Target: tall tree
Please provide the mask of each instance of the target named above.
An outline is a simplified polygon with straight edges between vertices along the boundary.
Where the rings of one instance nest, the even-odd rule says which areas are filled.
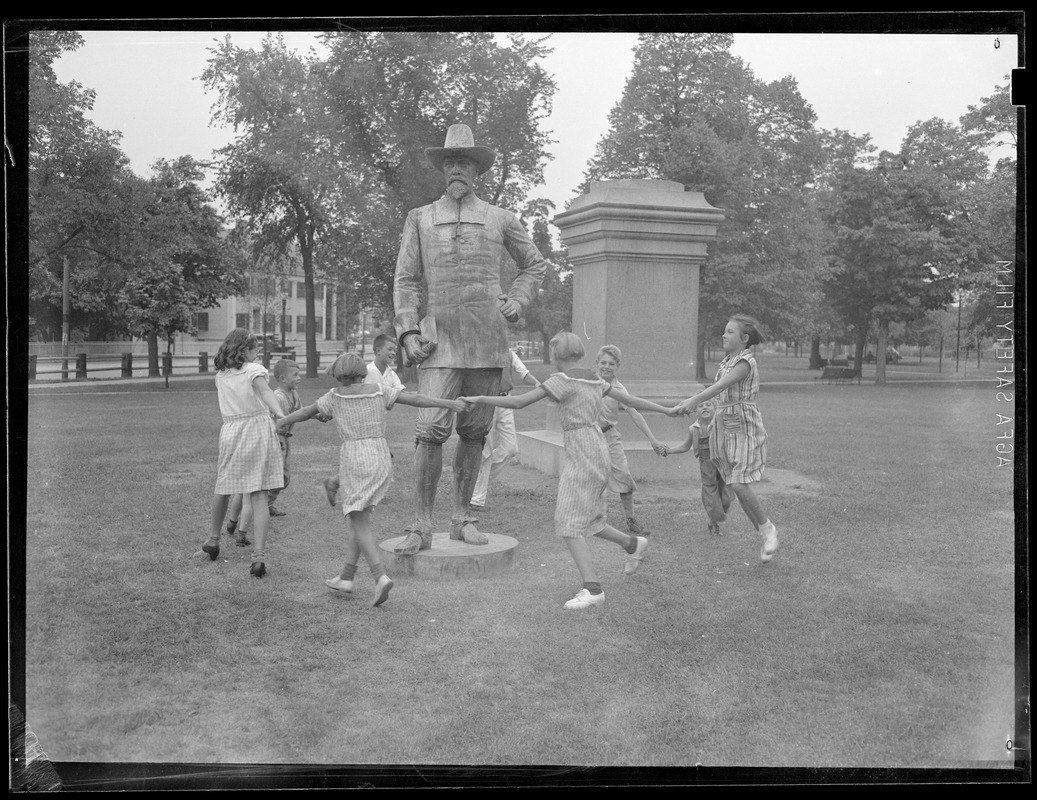
[[[214,48],[201,77],[206,87],[217,93],[213,117],[231,124],[237,135],[233,143],[220,150],[215,185],[217,193],[225,200],[230,214],[239,217],[258,248],[274,257],[288,254],[294,247],[299,255],[305,286],[305,335],[308,378],[317,376],[318,362],[315,323],[315,273],[318,254],[333,225],[333,208],[339,202],[337,172],[339,166],[332,158],[325,113],[313,75],[316,58],[312,53],[305,59],[288,50],[282,36],[270,34],[257,52],[233,46],[229,35]]]
[[[725,217],[701,271],[697,376],[705,378],[704,348],[708,336],[719,335],[727,318],[738,310],[755,314],[774,335],[793,334],[803,329],[819,299],[816,289],[827,267],[823,258],[822,231],[809,191],[823,157],[821,140],[813,126],[815,115],[790,77],[770,83],[761,82],[730,50],[734,38],[730,34],[669,33],[640,35],[633,70],[620,103],[610,112],[610,127],[586,173],[588,181],[634,177],[674,180],[703,193],[710,203],[724,209]]]
[[[75,81],[64,85],[57,80],[52,64],[58,57],[82,46],[82,38],[74,32],[41,31],[30,34],[29,63],[29,150],[28,179],[29,299],[35,333],[51,337],[62,327],[63,273],[68,269],[73,324],[92,330],[97,339],[116,333],[104,317],[111,291],[121,283],[121,270],[115,262],[118,248],[117,222],[121,217],[131,175],[125,155],[118,148],[119,134],[100,129],[86,118],[94,103],[95,93]]]

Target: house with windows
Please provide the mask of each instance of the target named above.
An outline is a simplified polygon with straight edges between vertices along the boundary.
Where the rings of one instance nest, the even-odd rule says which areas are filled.
[[[249,278],[249,292],[242,296],[230,296],[222,300],[218,306],[196,313],[194,321],[198,332],[193,336],[184,336],[185,342],[217,346],[231,330],[238,327],[248,329],[258,336],[271,336],[279,344],[283,337],[286,347],[302,348],[305,344],[305,285],[303,277],[300,273],[283,276],[273,276],[266,274],[252,274]],[[315,281],[315,313],[314,320],[318,349],[323,341],[342,341],[345,332],[338,330],[335,292],[329,284]]]

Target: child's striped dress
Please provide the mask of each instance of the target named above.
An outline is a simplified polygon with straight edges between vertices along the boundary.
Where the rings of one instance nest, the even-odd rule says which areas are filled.
[[[710,431],[709,442],[711,457],[726,483],[752,483],[761,481],[766,461],[766,433],[756,401],[759,389],[759,374],[757,365],[750,349],[746,349],[737,354],[725,357],[716,375],[716,381],[729,373],[740,360],[749,364],[749,373],[746,378],[727,388],[717,396],[717,409]]]
[[[373,507],[385,497],[392,482],[392,466],[386,435],[386,415],[402,391],[402,387],[380,387],[377,392],[342,395],[332,390],[316,400],[319,411],[334,418],[341,440],[339,471],[339,496],[344,514]]]
[[[565,451],[565,463],[560,477],[554,521],[556,534],[562,537],[587,537],[599,533],[606,525],[606,501],[604,497],[611,469],[611,462],[605,438],[598,424],[604,394],[610,387],[604,380],[573,378],[561,373],[555,373],[541,384],[549,396],[558,403]]]

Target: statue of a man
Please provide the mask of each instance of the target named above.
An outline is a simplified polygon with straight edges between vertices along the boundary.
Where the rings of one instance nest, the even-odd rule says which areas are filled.
[[[547,264],[515,214],[481,200],[473,193],[474,180],[492,166],[497,154],[488,148],[475,145],[472,130],[465,124],[450,125],[443,147],[426,148],[425,154],[433,166],[444,174],[446,192],[437,202],[412,210],[406,219],[395,274],[394,297],[396,331],[406,362],[418,364],[419,393],[444,398],[500,394],[502,369],[510,360],[507,322],[516,321],[535,296],[546,274]],[[416,519],[394,552],[406,555],[431,547],[433,506],[442,469],[442,447],[454,428],[454,413],[444,409],[424,408],[418,410],[416,429]],[[456,427],[459,438],[454,460],[455,491],[450,536],[474,545],[487,544],[487,537],[477,529],[469,502],[481,464],[483,443],[492,424],[494,407],[478,404],[470,411],[457,415]],[[501,289],[501,270],[509,254],[520,271],[506,294]]]

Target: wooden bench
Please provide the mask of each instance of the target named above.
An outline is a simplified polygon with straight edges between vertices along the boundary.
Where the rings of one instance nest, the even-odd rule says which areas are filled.
[[[823,367],[821,375],[815,378],[815,383],[820,380],[826,383],[847,383],[855,379],[859,386],[861,377],[860,370],[854,368],[833,366]]]

